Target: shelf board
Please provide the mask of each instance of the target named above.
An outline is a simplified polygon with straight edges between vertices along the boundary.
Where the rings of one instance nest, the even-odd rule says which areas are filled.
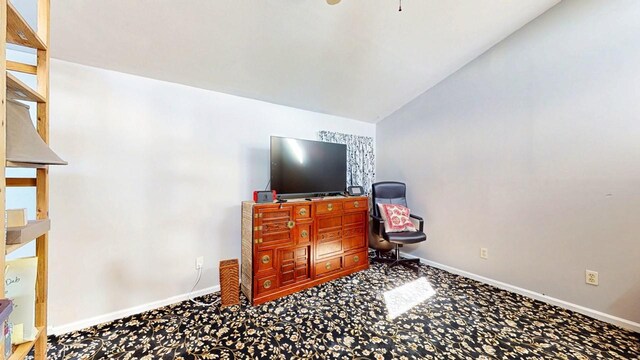
[[[10,43],[36,49],[46,50],[46,46],[37,34],[26,21],[12,4],[7,0],[7,22],[6,41]]]
[[[40,94],[25,84],[12,74],[8,72],[6,74],[7,98],[11,99],[44,103],[46,102],[46,99]]]
[[[8,178],[10,177],[6,178],[6,187],[33,187],[37,186],[37,179],[35,178]]]
[[[43,219],[41,220],[34,220],[28,221],[27,225],[16,227],[8,227],[6,237],[6,254],[16,250],[31,241],[46,233],[50,230],[50,219]]]
[[[33,65],[7,60],[6,62],[6,66],[7,70],[15,71],[33,75],[37,75],[37,67]]]
[[[36,337],[34,341],[29,341],[18,345],[14,347],[12,355],[6,360],[20,360],[25,358],[29,353],[38,339],[43,333],[44,327],[37,327],[37,332]]]

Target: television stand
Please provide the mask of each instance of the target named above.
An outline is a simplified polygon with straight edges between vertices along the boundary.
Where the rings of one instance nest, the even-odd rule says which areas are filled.
[[[242,203],[242,264],[241,268],[242,290],[253,306],[368,268],[368,197],[331,197],[312,199],[308,198],[292,199],[285,203],[257,203],[246,201]]]

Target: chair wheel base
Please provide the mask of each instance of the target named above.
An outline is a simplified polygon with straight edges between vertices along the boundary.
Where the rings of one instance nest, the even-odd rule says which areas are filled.
[[[401,258],[399,255],[399,250],[400,249],[396,248],[396,254],[395,258],[382,257],[379,250],[376,250],[376,256],[371,259],[372,262],[376,262],[388,264],[385,268],[386,275],[393,267],[401,265],[413,270],[419,277],[420,273],[420,269],[419,265],[421,260],[417,258]]]

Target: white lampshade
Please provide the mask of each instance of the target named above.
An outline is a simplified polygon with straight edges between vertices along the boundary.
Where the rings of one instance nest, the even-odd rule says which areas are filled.
[[[58,157],[41,138],[34,127],[29,111],[29,106],[13,100],[7,100],[6,125],[6,152],[7,166],[26,167],[37,167],[47,165],[67,165],[67,162]]]

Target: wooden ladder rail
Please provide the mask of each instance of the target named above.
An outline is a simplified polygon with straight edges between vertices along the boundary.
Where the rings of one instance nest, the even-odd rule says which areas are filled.
[[[47,101],[37,104],[37,130],[45,143],[49,144],[49,85],[50,57],[49,53],[50,35],[50,0],[38,0],[37,7],[37,27],[38,35],[45,45],[46,49],[37,49],[37,90]],[[36,255],[38,259],[38,267],[36,285],[36,300],[35,317],[36,327],[42,328],[42,333],[38,337],[35,344],[34,354],[36,360],[46,360],[47,342],[47,313],[48,283],[48,248],[49,236],[48,232],[36,238]],[[36,219],[45,219],[49,218],[49,170],[47,166],[36,170]]]
[[[0,37],[1,41],[0,52],[0,139],[0,171],[5,179],[6,149],[6,76],[3,75],[6,73],[6,54],[7,8],[7,0],[0,0],[0,19],[2,26],[0,26]],[[5,261],[6,233],[2,230],[0,237],[0,252],[2,255],[0,258],[0,269],[2,269],[2,281],[0,281],[0,294],[4,294],[4,277]],[[0,182],[0,205],[3,211],[6,207],[6,185],[5,180]],[[6,224],[4,213],[0,218],[0,228],[4,229]],[[4,359],[4,341],[0,345],[0,359]]]
[[[36,40],[37,46],[30,46],[36,49],[36,66],[6,60],[7,29],[10,25],[8,21],[8,11],[15,13],[15,8],[9,4],[9,0],[0,0],[0,19],[2,23],[0,31],[0,38],[2,42],[0,53],[0,171],[2,171],[4,180],[0,182],[0,204],[4,210],[6,206],[6,186],[13,186],[23,187],[28,186],[36,186],[36,219],[47,219],[49,210],[49,186],[48,167],[37,168],[35,178],[6,178],[6,111],[7,89],[7,70],[22,72],[36,76],[37,84],[37,92],[45,100],[37,102],[37,132],[45,142],[49,144],[49,83],[50,59],[48,49],[50,41],[50,0],[32,0],[37,2],[37,36],[27,35],[31,40]],[[36,238],[36,255],[38,259],[36,286],[35,324],[38,331],[36,341],[22,344],[15,348],[10,360],[25,358],[33,347],[35,359],[40,360],[46,359],[47,335],[48,262],[48,232]],[[4,254],[6,250],[6,234],[3,230],[0,243],[0,251]],[[0,260],[0,268],[4,270],[6,257],[2,256]],[[0,215],[0,229],[5,227],[5,217]],[[0,359],[4,359],[4,344],[0,344]],[[0,281],[0,292],[4,293],[4,281]],[[25,31],[30,30],[28,25],[22,27]],[[18,13],[13,19],[17,17],[22,18]],[[13,36],[12,43],[17,38]],[[23,25],[18,22],[18,26]]]

